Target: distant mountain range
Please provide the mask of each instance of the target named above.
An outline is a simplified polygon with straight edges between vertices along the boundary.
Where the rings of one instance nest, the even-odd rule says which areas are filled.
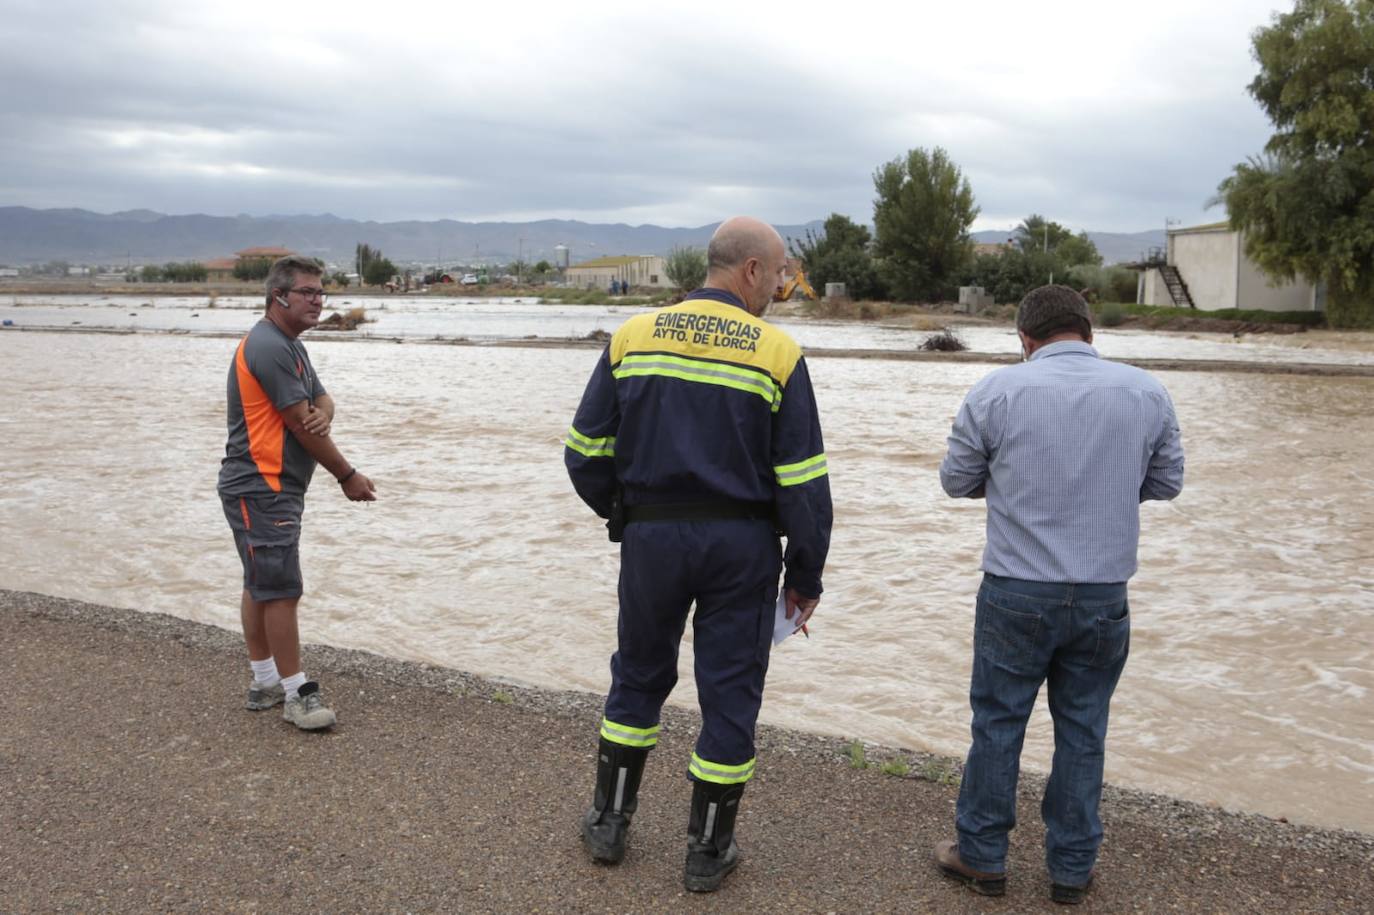
[[[348,220],[331,214],[216,217],[201,214],[167,215],[144,209],[102,214],[80,209],[33,209],[25,207],[0,207],[0,267],[59,261],[91,265],[135,265],[228,257],[238,250],[258,246],[282,246],[342,267],[351,264],[357,243],[367,243],[397,263],[450,265],[507,262],[521,256],[528,262],[555,261],[555,246],[566,245],[573,263],[611,254],[665,254],[675,246],[705,246],[716,224],[690,228],[667,228],[649,225],[595,224],[572,220],[473,223],[450,220],[386,222]],[[1089,232],[1108,263],[1137,259],[1147,248],[1164,244],[1162,230],[1130,234]],[[783,237],[798,238],[823,226],[819,220],[802,225],[777,226]],[[975,241],[1004,242],[1006,231],[974,232]]]

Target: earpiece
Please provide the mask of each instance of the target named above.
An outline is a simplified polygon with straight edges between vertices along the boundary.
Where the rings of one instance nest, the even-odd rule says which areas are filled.
[[[274,296],[275,299],[283,308],[288,309],[290,308],[290,304],[286,300],[279,296]]]

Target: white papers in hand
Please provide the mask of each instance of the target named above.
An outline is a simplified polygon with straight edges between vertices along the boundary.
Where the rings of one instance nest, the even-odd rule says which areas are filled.
[[[775,620],[773,638],[773,644],[777,645],[800,630],[799,621],[801,617],[801,610],[797,611],[789,621],[787,617],[786,595],[785,591],[779,594],[775,610]]]

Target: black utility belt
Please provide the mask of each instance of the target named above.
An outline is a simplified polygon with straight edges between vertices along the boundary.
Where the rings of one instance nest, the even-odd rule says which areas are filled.
[[[624,505],[624,523],[651,521],[704,521],[727,520],[760,520],[773,522],[775,518],[774,504],[770,502],[752,502],[724,500],[695,502]]]

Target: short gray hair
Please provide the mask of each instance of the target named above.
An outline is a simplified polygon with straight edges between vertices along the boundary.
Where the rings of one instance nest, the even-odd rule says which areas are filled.
[[[266,277],[265,292],[268,306],[271,302],[274,290],[287,290],[295,285],[298,273],[319,277],[324,275],[324,269],[316,260],[297,254],[291,254],[278,259],[272,264]]]

